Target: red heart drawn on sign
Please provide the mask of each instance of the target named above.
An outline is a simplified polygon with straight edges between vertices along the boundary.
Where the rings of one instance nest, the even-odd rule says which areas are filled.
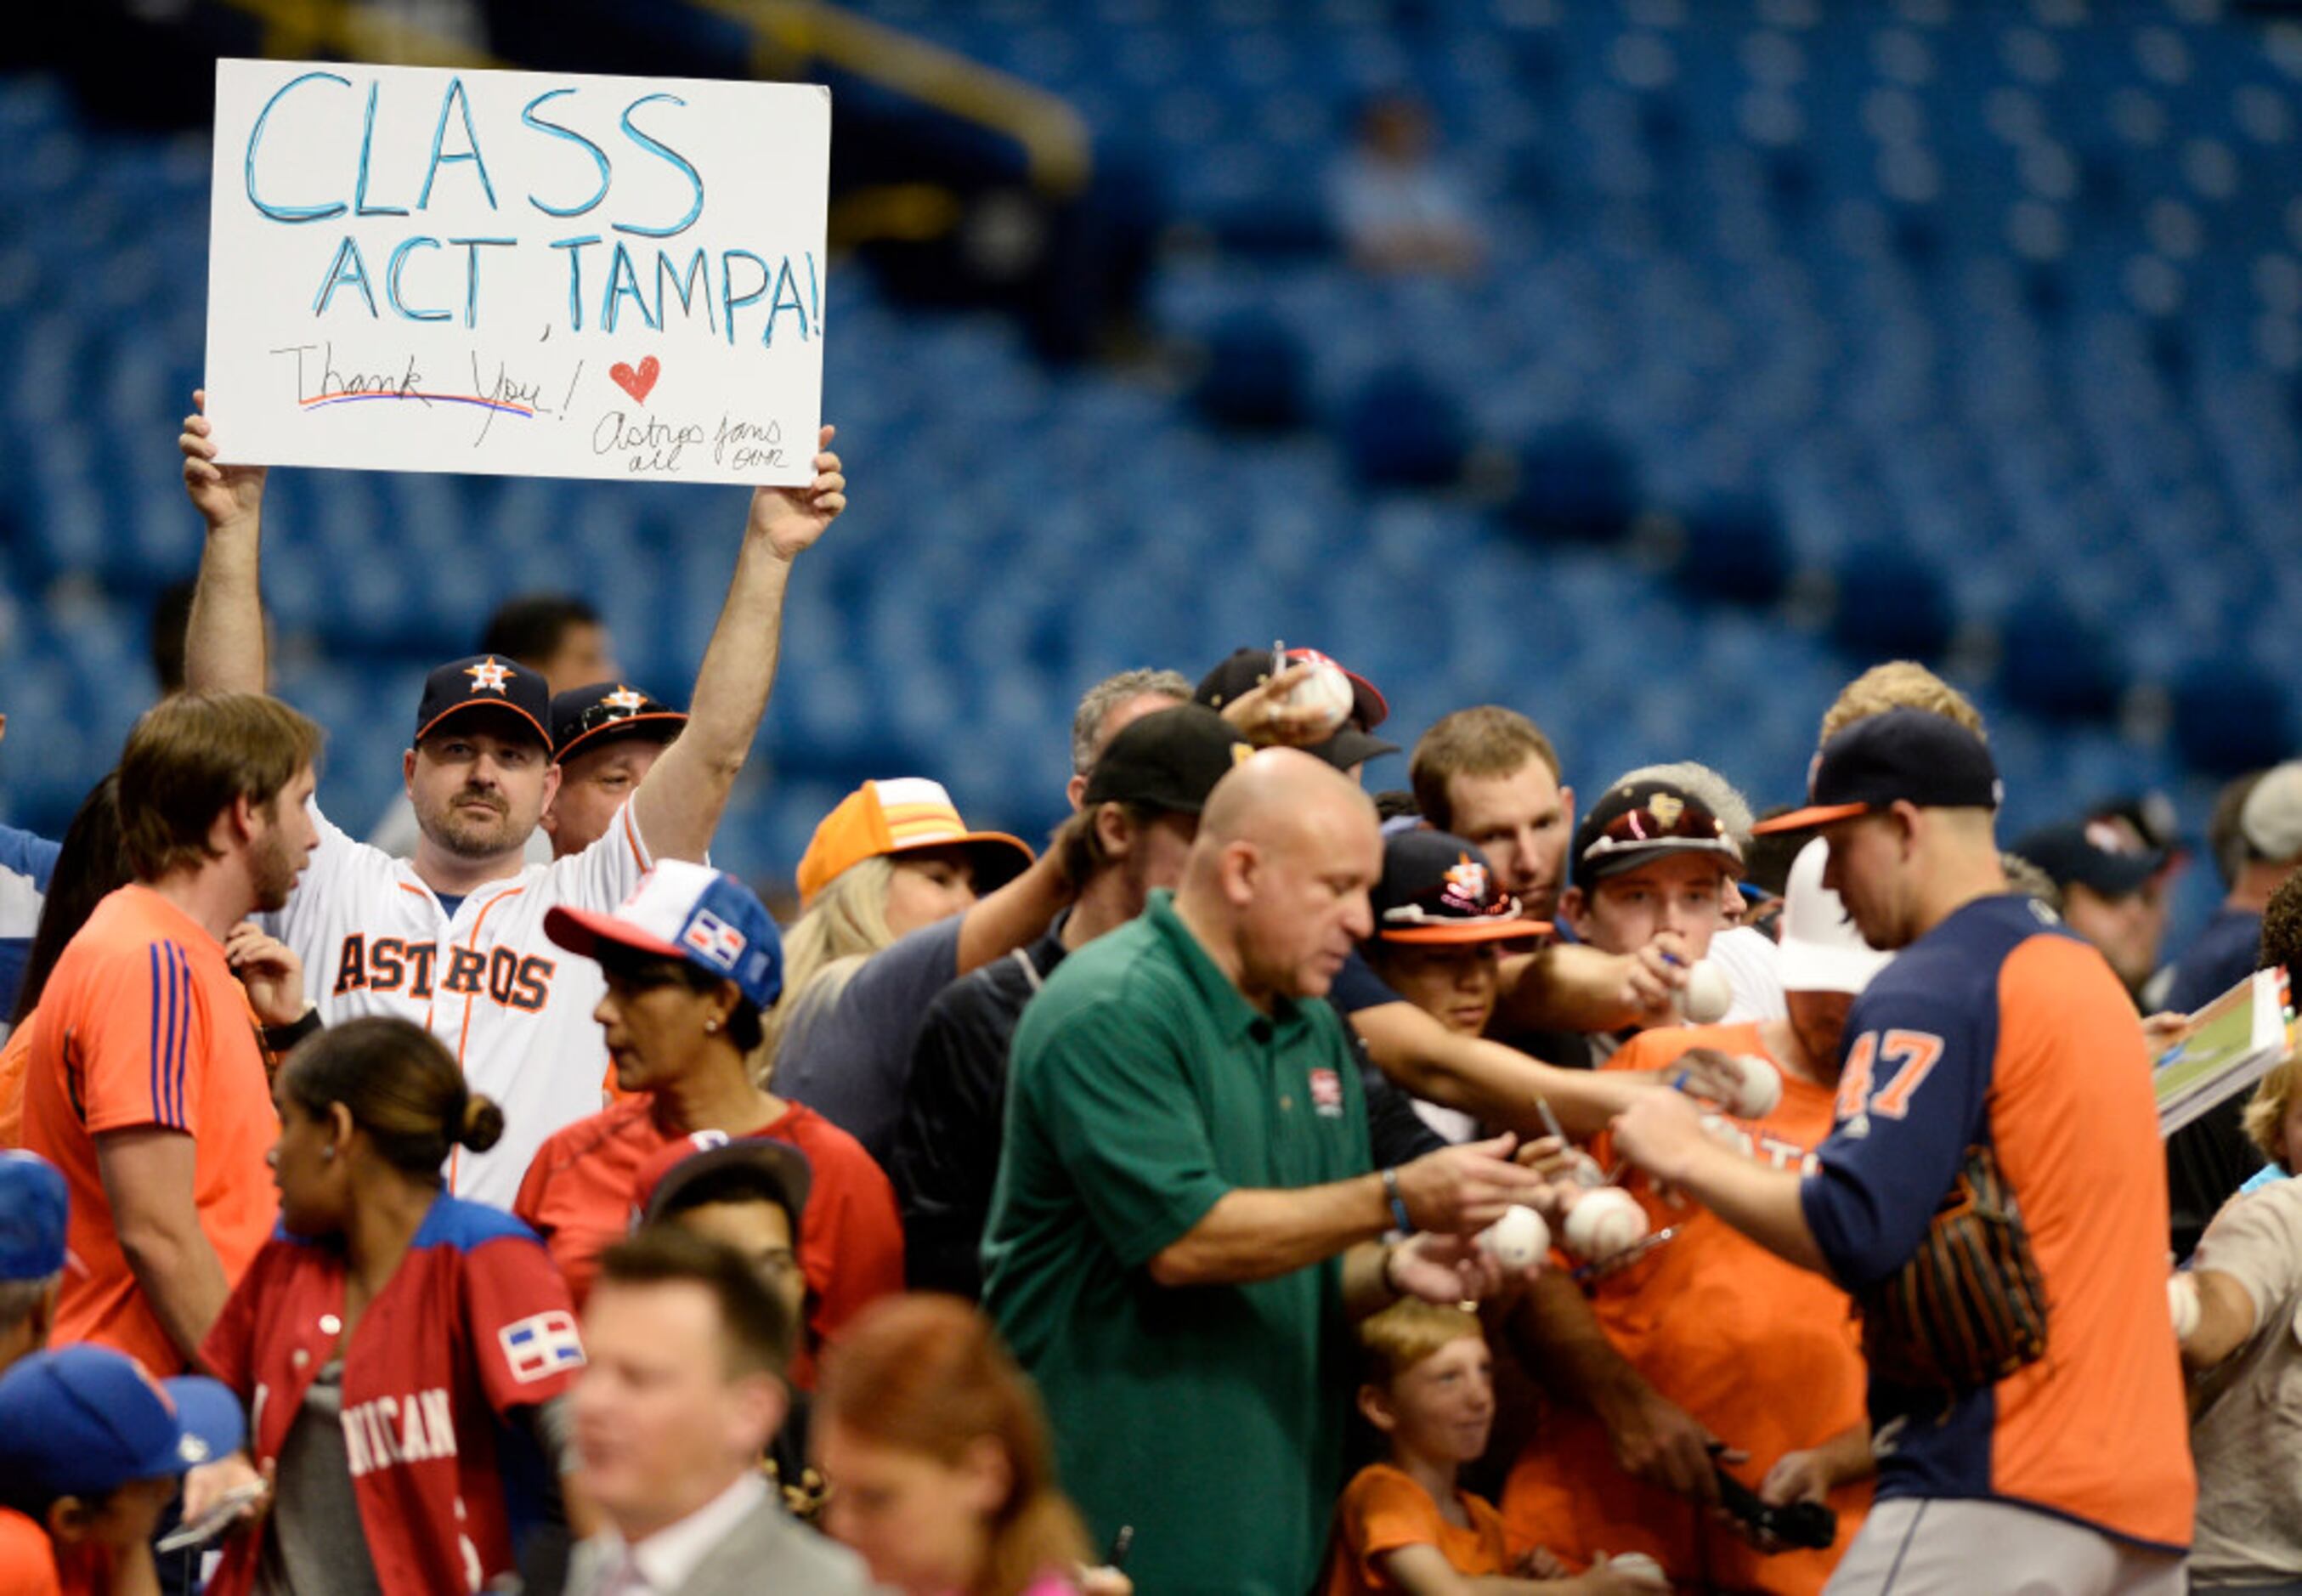
[[[610,367],[609,374],[612,380],[631,395],[634,400],[643,403],[660,376],[660,364],[657,357],[651,355],[642,360],[636,369],[627,364],[617,363]]]

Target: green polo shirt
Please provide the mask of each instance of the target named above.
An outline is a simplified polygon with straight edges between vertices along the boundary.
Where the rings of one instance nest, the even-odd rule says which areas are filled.
[[[1005,1143],[985,1242],[986,1306],[1042,1390],[1055,1432],[1062,1480],[1103,1547],[1122,1524],[1137,1531],[1128,1572],[1144,1592],[1300,1596],[1314,1584],[1341,1473],[1343,1426],[1356,1365],[1335,1259],[1257,1284],[1175,1289],[1153,1282],[1147,1261],[1185,1235],[1229,1189],[1305,1188],[1365,1174],[1371,1166],[1361,1088],[1340,1017],[1328,1003],[1285,1004],[1267,1017],[1248,1004],[1178,918],[1163,890],[1137,920],[1067,957],[1025,1011],[1012,1046]]]

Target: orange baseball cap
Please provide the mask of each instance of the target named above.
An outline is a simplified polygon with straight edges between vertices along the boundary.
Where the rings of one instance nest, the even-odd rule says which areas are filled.
[[[978,890],[987,891],[1013,878],[1034,861],[1034,853],[1023,841],[1007,834],[968,830],[943,785],[923,777],[867,781],[837,805],[817,827],[796,871],[803,909],[836,876],[866,859],[926,849],[966,846],[975,854]]]

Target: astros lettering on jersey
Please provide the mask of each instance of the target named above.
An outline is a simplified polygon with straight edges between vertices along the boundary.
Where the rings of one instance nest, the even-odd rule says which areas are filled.
[[[545,912],[556,905],[611,911],[627,896],[653,861],[626,802],[606,835],[583,853],[480,886],[449,913],[411,864],[351,837],[314,811],[321,840],[287,906],[262,923],[303,959],[308,991],[329,1025],[365,1015],[394,1015],[429,1029],[456,1056],[472,1089],[493,1098],[505,1112],[506,1135],[488,1155],[458,1152],[446,1172],[454,1195],[508,1208],[536,1148],[552,1133],[600,1110],[608,1059],[593,1012],[605,991],[600,967],[590,960],[565,958],[542,931]]]

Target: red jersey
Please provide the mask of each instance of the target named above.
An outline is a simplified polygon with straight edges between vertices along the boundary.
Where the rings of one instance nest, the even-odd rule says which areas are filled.
[[[1778,1258],[1701,1208],[1666,1202],[1642,1173],[1627,1172],[1622,1183],[1647,1212],[1651,1234],[1673,1227],[1672,1239],[1592,1287],[1592,1310],[1612,1345],[1652,1387],[1752,1459],[1732,1471],[1754,1489],[1783,1453],[1811,1448],[1864,1419],[1865,1370],[1848,1295],[1831,1281]],[[1542,1544],[1575,1564],[1588,1563],[1598,1550],[1647,1552],[1679,1582],[1802,1595],[1820,1592],[1862,1520],[1871,1494],[1866,1483],[1833,1492],[1840,1533],[1832,1549],[1764,1554],[1671,1492],[1637,1481],[1617,1466],[1604,1427],[1588,1409],[1562,1404],[1548,1412],[1543,1432],[1513,1466],[1501,1503],[1514,1545]],[[1804,1172],[1834,1127],[1834,1090],[1782,1071],[1781,1100],[1763,1117],[1729,1120],[1743,1151],[1773,1168]],[[1653,1029],[1637,1034],[1603,1066],[1609,1071],[1660,1071],[1693,1046],[1769,1058],[1759,1023]],[[1611,1137],[1600,1135],[1590,1148],[1601,1165],[1612,1166]]]
[[[107,1132],[155,1126],[187,1133],[196,1147],[192,1190],[200,1230],[219,1256],[226,1281],[237,1281],[275,1225],[278,1204],[265,1160],[279,1124],[254,1016],[216,939],[169,900],[141,884],[130,884],[105,896],[65,949],[31,1021],[31,1059],[26,1089],[23,1146],[57,1165],[68,1182],[70,1252],[52,1337],[57,1344],[92,1340],[130,1354],[157,1376],[181,1373],[186,1362],[147,1304],[122,1251],[97,1156],[97,1138]]]
[[[812,1173],[796,1251],[808,1289],[810,1340],[828,1346],[846,1323],[874,1298],[903,1289],[903,1237],[891,1183],[858,1140],[811,1109],[794,1102],[771,1123],[740,1134],[784,1139],[806,1155]],[[664,1130],[652,1116],[652,1094],[634,1096],[557,1133],[543,1143],[521,1185],[513,1211],[543,1236],[579,1306],[587,1296],[601,1251],[630,1231],[638,1175],[679,1134]],[[790,1377],[803,1390],[814,1384],[814,1357],[804,1344],[795,1354]]]
[[[565,1393],[584,1359],[567,1290],[533,1233],[501,1211],[442,1195],[433,1205],[396,1273],[364,1313],[344,1348],[341,1420],[362,1525],[383,1596],[428,1596],[475,1590],[514,1567],[494,1422]],[[345,1296],[345,1267],[336,1249],[282,1237],[265,1246],[201,1348],[216,1375],[250,1404],[250,1452],[259,1466],[278,1457],[312,1380],[335,1352]],[[260,1537],[233,1538],[209,1596],[240,1596],[254,1586]]]

